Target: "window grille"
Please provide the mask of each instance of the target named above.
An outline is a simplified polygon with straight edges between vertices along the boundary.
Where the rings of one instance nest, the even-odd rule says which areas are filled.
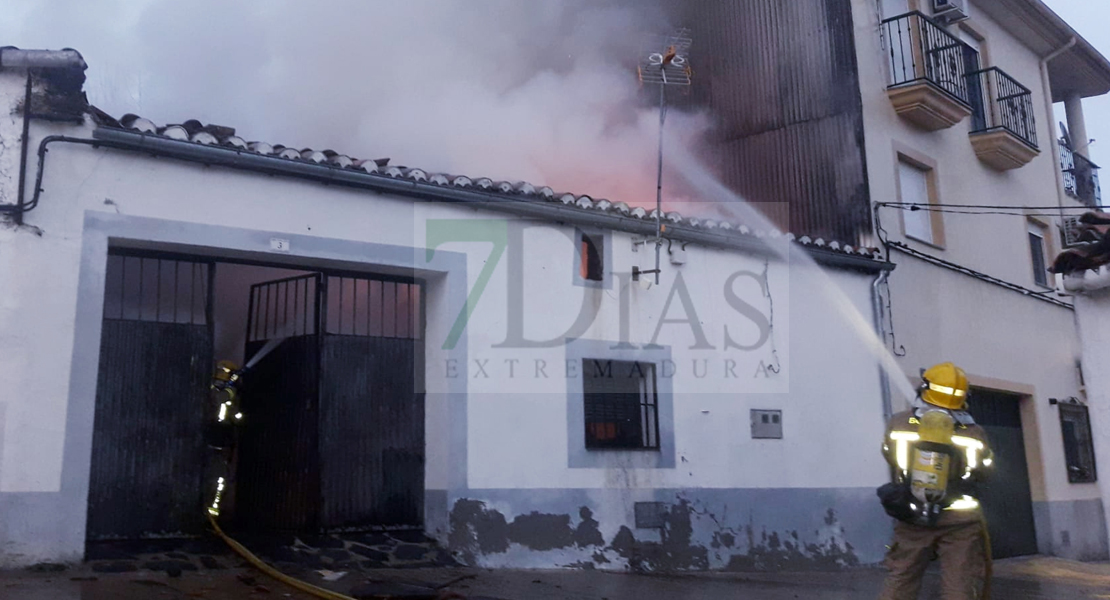
[[[329,334],[365,337],[375,337],[417,339],[421,338],[421,289],[418,283],[352,276],[329,276],[327,280],[328,302],[325,332]]]
[[[1068,477],[1069,483],[1089,483],[1097,481],[1097,475],[1088,408],[1079,404],[1060,404],[1059,407]]]
[[[206,263],[151,256],[110,254],[107,260],[103,314],[105,319],[183,324],[206,325],[211,265]]]
[[[586,447],[592,449],[613,449],[658,450],[659,444],[658,401],[656,387],[656,366],[651,363],[602,359],[584,359],[582,365],[585,409]]]

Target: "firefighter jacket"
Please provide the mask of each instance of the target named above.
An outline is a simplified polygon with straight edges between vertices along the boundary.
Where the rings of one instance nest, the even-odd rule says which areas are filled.
[[[983,482],[992,465],[994,458],[985,431],[977,425],[968,413],[960,411],[949,411],[956,423],[951,443],[963,452],[956,452],[951,462],[948,477],[949,482],[945,502],[946,523],[965,515],[969,519],[979,519],[979,484]],[[915,445],[919,440],[918,430],[921,416],[926,410],[942,410],[930,407],[905,411],[894,415],[887,426],[882,447],[884,457],[894,472],[896,482],[906,481]]]

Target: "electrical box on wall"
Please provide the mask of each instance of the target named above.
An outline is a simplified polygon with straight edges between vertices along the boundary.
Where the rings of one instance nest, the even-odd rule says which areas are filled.
[[[634,505],[635,527],[639,529],[656,529],[665,527],[667,510],[665,504],[661,502],[636,502]]]
[[[782,410],[763,410],[753,409],[751,412],[751,430],[753,439],[783,439],[782,418]]]

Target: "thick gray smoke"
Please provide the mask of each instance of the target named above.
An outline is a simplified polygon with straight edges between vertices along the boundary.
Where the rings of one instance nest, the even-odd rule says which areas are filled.
[[[446,172],[547,184],[555,188],[642,205],[654,203],[658,114],[639,87],[633,66],[645,40],[669,28],[655,1],[553,0],[352,0],[332,1],[272,0],[253,2],[146,0],[7,0],[0,45],[79,49],[90,64],[88,88],[91,102],[113,115],[134,112],[164,124],[192,119],[236,127],[242,136],[297,147],[329,148],[361,158],[391,157],[394,163]],[[706,130],[708,119],[671,110],[667,127],[668,143],[691,144]]]

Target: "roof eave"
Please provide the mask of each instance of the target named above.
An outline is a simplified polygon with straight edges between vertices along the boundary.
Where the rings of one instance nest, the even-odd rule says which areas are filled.
[[[94,139],[109,143],[112,147],[142,152],[206,164],[220,164],[231,168],[303,178],[331,184],[366,189],[424,200],[458,202],[481,208],[528,218],[538,218],[570,224],[596,226],[641,235],[655,235],[655,221],[611,212],[588,210],[557,202],[521,199],[483,191],[462,189],[359,172],[326,165],[294,161],[217,146],[210,146],[108,127],[97,127],[92,134]],[[756,236],[731,231],[707,229],[672,223],[667,225],[667,238],[761,256],[772,256],[777,253],[766,241]],[[870,254],[851,254],[815,245],[803,239],[799,244],[820,264],[830,267],[844,268],[876,273],[894,267]]]
[[[1074,39],[1074,45],[1054,58],[1048,65],[1052,86],[1053,102],[1059,102],[1075,95],[1085,98],[1099,96],[1110,93],[1110,61],[1072,27],[1041,0],[992,0],[975,4],[977,8],[1007,29],[1040,56],[1046,57],[1067,46]]]

